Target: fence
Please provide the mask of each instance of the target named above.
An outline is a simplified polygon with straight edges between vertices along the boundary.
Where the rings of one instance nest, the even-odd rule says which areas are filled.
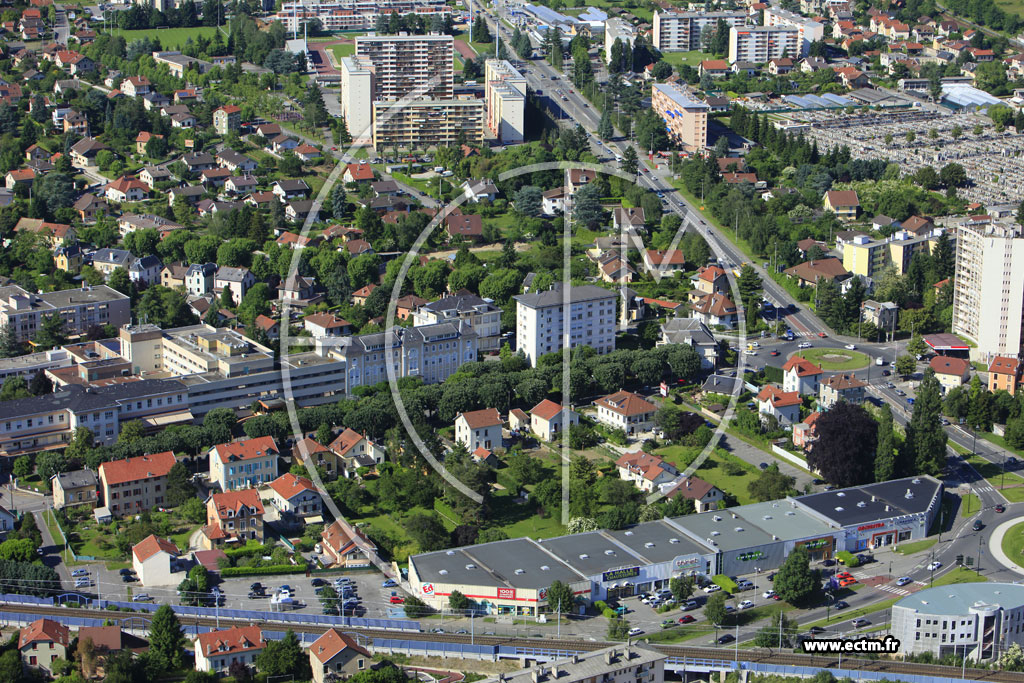
[[[772,452],[792,464],[806,470],[809,469],[806,461],[798,456],[772,443]]]

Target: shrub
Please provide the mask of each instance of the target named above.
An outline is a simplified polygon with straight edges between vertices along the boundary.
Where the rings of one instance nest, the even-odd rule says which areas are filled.
[[[843,564],[849,568],[854,568],[860,565],[860,560],[852,553],[848,551],[840,551],[836,553],[836,559],[842,564]]]
[[[306,565],[292,565],[271,565],[256,567],[230,567],[220,570],[221,577],[257,576],[262,575],[306,573]]]
[[[736,582],[726,575],[722,574],[717,574],[712,579],[713,582],[721,587],[723,591],[730,593],[735,593],[739,590]]]

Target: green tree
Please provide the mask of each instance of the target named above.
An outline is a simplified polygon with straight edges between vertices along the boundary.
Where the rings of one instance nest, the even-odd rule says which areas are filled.
[[[195,497],[191,497],[181,503],[178,509],[178,513],[187,520],[195,524],[200,524],[204,522],[206,518],[206,507],[201,499]]]
[[[42,370],[38,370],[33,375],[28,388],[30,393],[34,396],[39,396],[52,393],[53,389],[53,382],[46,376]]]
[[[132,420],[126,422],[120,426],[120,432],[117,439],[118,444],[128,444],[142,440],[146,435],[145,428],[140,420]]]
[[[793,647],[792,638],[799,626],[796,621],[787,617],[784,611],[780,610],[772,615],[770,623],[759,629],[755,635],[754,646],[765,648],[776,648],[780,649]]]
[[[555,580],[548,589],[547,596],[548,609],[552,612],[559,612],[565,614],[572,613],[575,600],[572,589],[566,584],[560,581]]]
[[[61,316],[55,314],[43,316],[41,326],[35,337],[36,344],[43,349],[49,349],[61,346],[66,343],[65,323]]]
[[[459,612],[463,612],[469,609],[470,603],[469,599],[461,592],[453,589],[449,596],[449,607],[453,610]]]
[[[254,663],[259,672],[267,677],[291,675],[298,680],[309,680],[312,676],[309,658],[294,632],[289,629],[281,640],[277,641],[272,640],[267,642],[262,651],[256,657]]]
[[[15,477],[19,478],[24,478],[30,476],[33,470],[32,461],[30,457],[26,455],[22,455],[15,459],[12,470]]]
[[[725,608],[726,602],[726,596],[724,591],[718,591],[710,595],[707,599],[704,609],[704,614],[708,623],[716,626],[720,626],[725,624],[728,614]]]
[[[911,420],[906,429],[906,441],[908,452],[912,455],[917,473],[935,475],[941,471],[946,458],[947,435],[941,423],[941,392],[939,383],[932,369],[928,367],[918,388]]]
[[[670,579],[669,587],[676,603],[681,604],[692,596],[695,586],[695,581],[692,575],[677,576]]]
[[[635,149],[632,145],[628,145],[623,153],[622,170],[626,173],[632,175],[637,175],[639,168],[639,161],[637,153]]]
[[[187,468],[180,462],[176,462],[169,471],[166,486],[166,497],[167,503],[171,506],[179,506],[191,499],[196,499],[196,492],[194,487],[190,481],[190,477]]]
[[[763,287],[761,279],[752,266],[748,263],[741,269],[739,278],[737,280],[737,285],[745,312],[748,324],[754,323],[757,314],[760,309],[759,305]]]
[[[917,362],[914,356],[908,355],[904,355],[897,358],[895,368],[898,375],[905,377],[912,375],[916,370]]]
[[[150,647],[150,653],[162,659],[160,661],[165,662],[168,669],[181,669],[185,664],[185,654],[186,640],[184,632],[178,619],[171,607],[165,603],[159,607],[152,617],[149,635]]]
[[[896,478],[896,443],[892,413],[888,403],[883,403],[878,420],[876,455],[874,465],[874,477],[876,482],[884,482]]]
[[[2,389],[0,387],[0,401],[7,401],[26,398],[31,396],[27,383],[24,378],[19,375],[12,375],[3,381]]]
[[[442,549],[448,546],[450,537],[442,522],[435,512],[427,514],[416,514],[409,517],[404,523],[404,527],[409,535],[417,544],[422,552],[428,552]]]
[[[773,463],[759,474],[758,478],[748,484],[748,491],[755,500],[761,502],[781,499],[795,492],[795,478],[784,474],[780,472],[777,464]]]
[[[9,325],[4,325],[0,327],[0,357],[5,358],[19,356],[22,352],[21,345],[17,338],[15,330]]]
[[[774,582],[774,588],[782,599],[793,604],[805,603],[819,588],[819,580],[816,572],[810,569],[810,559],[807,549],[803,546],[798,546],[793,549],[777,572]]]
[[[319,598],[321,604],[325,610],[332,614],[338,614],[338,610],[340,603],[339,596],[337,592],[331,585],[321,587]]]

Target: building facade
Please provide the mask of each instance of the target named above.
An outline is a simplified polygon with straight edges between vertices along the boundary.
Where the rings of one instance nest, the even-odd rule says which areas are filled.
[[[355,56],[340,59],[340,99],[341,111],[354,141],[368,143],[372,139],[373,115],[372,105],[374,89],[372,64]]]
[[[730,30],[728,60],[733,64],[740,61],[761,64],[775,58],[796,57],[800,52],[800,30],[793,26],[780,25],[776,26],[733,26]]]
[[[660,9],[653,14],[652,38],[655,47],[662,52],[685,51],[696,51],[701,49],[701,34],[706,26],[716,27],[719,21],[725,21],[728,27],[746,25],[747,14],[742,11],[702,12],[667,12]]]
[[[102,503],[113,517],[135,514],[162,505],[166,495],[167,476],[177,460],[171,451],[101,463],[98,471]]]
[[[593,285],[571,286],[567,290],[557,286],[545,291],[515,296],[517,307],[516,341],[518,350],[522,350],[532,366],[536,367],[538,358],[542,355],[560,350],[564,347],[589,346],[600,354],[609,353],[615,349],[615,322],[617,293]],[[569,324],[569,339],[564,338],[564,320],[566,304],[568,308]]]
[[[278,477],[278,460],[280,452],[273,437],[267,436],[221,444],[213,447],[209,452],[210,466],[210,484],[219,486],[222,491],[227,491],[258,486],[269,483]]]
[[[13,331],[19,343],[33,339],[42,326],[44,317],[57,315],[64,321],[64,333],[70,336],[85,334],[91,327],[107,325],[118,327],[131,321],[130,298],[105,285],[86,285],[78,289],[65,290],[38,294],[29,292],[16,285],[0,286],[0,326],[6,326]]]
[[[460,140],[470,145],[482,143],[485,113],[484,102],[471,97],[463,98],[416,100],[399,105],[394,101],[373,101],[373,129],[372,144],[378,150],[396,147],[400,149],[429,148],[454,144]]]
[[[410,35],[403,33],[396,35],[379,35],[371,34],[355,37],[355,55],[373,66],[373,100],[397,100],[415,93],[418,98],[444,100],[453,98],[454,69],[453,58],[454,40],[452,36],[436,34],[420,35]]]
[[[657,83],[652,86],[651,106],[665,122],[670,137],[673,141],[693,150],[700,150],[706,147],[709,106],[678,83]]]
[[[822,39],[824,34],[824,26],[819,22],[773,5],[769,5],[763,12],[763,25],[768,26],[783,26],[796,28],[798,32],[799,44],[799,53],[787,55],[791,58],[806,57],[811,43]]]
[[[503,144],[514,144],[523,142],[525,134],[525,101],[527,86],[525,77],[506,60],[488,59],[485,63],[485,105],[488,130]]]
[[[480,352],[496,351],[500,348],[501,320],[502,310],[492,302],[470,293],[462,293],[424,304],[417,308],[413,314],[414,326],[419,327],[447,322],[461,321],[469,325],[477,336],[477,347]]]

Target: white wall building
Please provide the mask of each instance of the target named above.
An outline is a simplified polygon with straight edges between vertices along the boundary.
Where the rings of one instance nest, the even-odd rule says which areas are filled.
[[[743,11],[703,12],[667,12],[660,9],[654,13],[652,34],[654,46],[662,52],[701,50],[701,34],[706,26],[716,27],[719,20],[725,21],[728,27],[746,25],[747,14]]]
[[[353,140],[357,142],[369,143],[372,137],[373,72],[370,63],[355,56],[340,59],[341,86],[340,97],[341,111]]]
[[[622,19],[618,18],[609,18],[605,24],[604,59],[606,64],[610,64],[612,57],[612,47],[617,39],[624,45],[632,48],[636,38],[636,31],[633,26]]]
[[[142,586],[160,586],[173,585],[179,583],[182,577],[180,573],[175,574],[172,570],[179,554],[178,548],[169,540],[150,535],[132,548],[133,568],[137,575]]]
[[[455,440],[465,446],[471,454],[479,447],[491,451],[502,446],[502,427],[503,421],[497,410],[493,408],[460,413],[455,421]]]
[[[517,349],[523,351],[534,368],[540,356],[561,349],[567,345],[571,348],[584,345],[589,346],[600,354],[611,352],[615,347],[615,322],[617,293],[594,285],[571,286],[566,291],[557,283],[551,290],[515,296],[517,304]],[[569,339],[565,340],[563,325],[566,303],[569,309]]]
[[[789,26],[797,29],[800,48],[798,57],[806,57],[811,43],[822,39],[824,34],[824,25],[814,20],[775,6],[770,5],[763,12],[763,22],[765,26]],[[797,55],[788,55],[795,59]]]
[[[757,64],[765,63],[772,59],[785,57],[796,58],[800,53],[800,31],[796,27],[778,25],[774,26],[746,26],[730,28],[728,60],[732,64],[741,61]]]

